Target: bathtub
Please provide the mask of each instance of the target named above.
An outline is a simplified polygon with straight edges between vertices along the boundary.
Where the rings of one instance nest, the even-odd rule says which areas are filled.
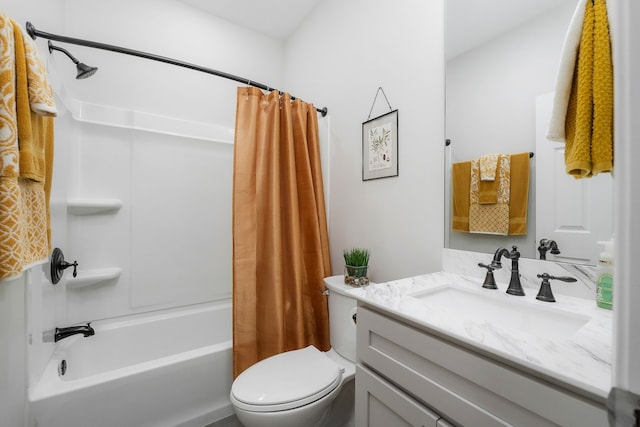
[[[27,415],[29,427],[201,427],[232,414],[233,410],[229,398],[232,381],[231,302],[227,301],[157,312],[122,320],[115,319],[91,323],[96,335],[86,338],[78,335],[59,341],[53,354],[41,378],[29,392]],[[60,374],[62,362],[67,365],[64,375]]]

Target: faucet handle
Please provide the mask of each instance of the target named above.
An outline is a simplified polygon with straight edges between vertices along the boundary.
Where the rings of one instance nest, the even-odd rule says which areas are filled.
[[[65,260],[63,252],[59,248],[55,248],[52,253],[50,260],[50,276],[52,284],[57,284],[61,279],[65,269],[73,266],[73,277],[77,277],[77,268],[78,264],[77,261],[70,263]]]
[[[567,276],[552,276],[547,274],[548,278],[554,280],[558,280],[566,282],[577,282],[577,279],[573,277]],[[547,273],[543,273],[543,275],[538,275],[538,277],[544,276]]]
[[[498,289],[495,280],[493,273],[493,272],[495,268],[490,265],[489,265],[482,263],[478,263],[478,266],[482,267],[487,269],[487,273],[485,277],[482,287],[488,289]]]
[[[537,274],[537,277],[542,279],[541,285],[538,293],[536,299],[547,302],[554,302],[556,301],[553,295],[550,284],[549,280],[558,280],[566,282],[575,282],[578,280],[576,278],[568,276],[553,276],[547,273]]]

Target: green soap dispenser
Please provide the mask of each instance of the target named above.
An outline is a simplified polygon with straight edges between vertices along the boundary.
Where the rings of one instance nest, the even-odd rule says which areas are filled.
[[[611,310],[612,308],[612,295],[614,260],[614,243],[613,238],[607,241],[599,241],[598,244],[604,245],[605,250],[599,255],[598,264],[596,270],[597,285],[596,302],[598,307]]]

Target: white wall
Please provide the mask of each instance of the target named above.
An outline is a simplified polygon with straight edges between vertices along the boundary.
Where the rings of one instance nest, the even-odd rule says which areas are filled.
[[[558,64],[562,45],[575,5],[569,2],[447,62],[446,89],[446,137],[452,140],[451,149],[452,162],[465,161],[492,152],[535,152],[535,105],[537,96],[554,91]],[[516,244],[523,257],[536,258],[535,229],[535,176],[537,164],[535,156],[531,162],[531,174],[526,236],[481,236],[451,231],[449,247],[480,252],[493,252],[497,247]]]
[[[329,230],[333,274],[343,274],[342,250],[355,246],[371,248],[372,281],[385,281],[441,269],[441,250],[443,242],[443,187],[444,119],[443,112],[444,90],[443,1],[404,1],[326,0],[321,2],[294,35],[287,40],[285,62],[285,80],[291,92],[320,107],[328,106],[330,119],[329,202]],[[366,121],[378,86],[383,88],[393,108],[399,110],[399,176],[362,182],[362,122]],[[380,94],[372,118],[389,110]]]

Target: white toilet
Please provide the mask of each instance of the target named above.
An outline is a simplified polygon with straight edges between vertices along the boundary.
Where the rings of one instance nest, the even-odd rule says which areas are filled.
[[[325,284],[328,290],[330,335],[332,348],[327,352],[322,352],[312,346],[272,356],[253,365],[240,374],[232,384],[230,398],[239,421],[246,427],[353,427],[356,332],[355,318],[356,300],[346,292],[353,287],[344,284],[343,276],[334,276],[325,279]]]

